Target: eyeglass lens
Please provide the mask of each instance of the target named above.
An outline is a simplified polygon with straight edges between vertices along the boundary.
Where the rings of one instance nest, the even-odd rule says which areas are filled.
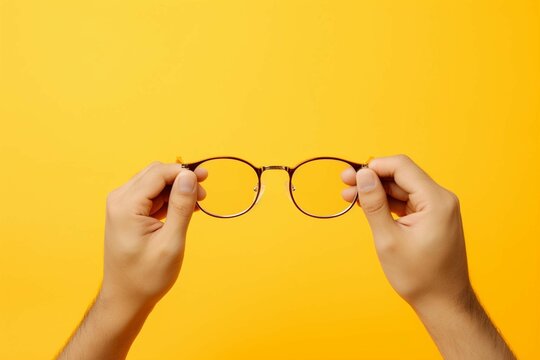
[[[246,210],[255,202],[258,191],[258,184],[259,180],[256,171],[250,166],[242,161],[231,159],[212,159],[204,162],[197,167],[208,170],[208,176],[203,185],[207,194],[205,199],[199,203],[199,207],[208,213],[218,216],[226,217],[241,213]]]
[[[296,205],[305,212],[312,215],[320,217],[331,217],[340,213],[348,209],[352,204],[346,201],[342,195],[342,191],[348,187],[341,178],[341,174],[348,168],[352,168],[349,164],[341,160],[329,159],[318,159],[301,164],[294,172],[292,176],[291,187],[291,192]]]

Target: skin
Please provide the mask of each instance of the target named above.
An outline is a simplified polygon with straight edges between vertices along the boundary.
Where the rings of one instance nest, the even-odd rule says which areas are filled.
[[[341,194],[345,200],[352,201],[358,193],[359,202],[369,223],[380,262],[390,284],[417,314],[445,359],[516,359],[485,312],[474,293],[469,279],[464,237],[458,199],[455,195],[437,184],[407,156],[399,155],[371,160],[368,167],[356,172],[352,168],[343,172],[342,179],[349,187]],[[204,199],[206,191],[197,183],[205,180],[207,172],[198,168],[195,173],[181,168],[180,164],[164,164],[156,162],[150,165],[108,196],[105,235],[104,276],[99,294],[79,326],[59,355],[57,359],[123,359],[153,308],[174,284],[179,274],[183,258],[187,229],[193,212],[197,210],[196,201]]]
[[[377,253],[384,272],[391,286],[414,310],[428,331],[444,359],[516,359],[510,349],[487,315],[476,297],[469,279],[465,242],[458,198],[455,194],[437,184],[406,155],[373,159],[366,168],[355,173],[352,169],[341,174],[343,181],[352,186],[342,194],[345,199],[352,201],[356,192],[371,229]]]
[[[104,252],[104,275],[101,288],[97,297],[82,322],[58,357],[58,359],[122,359],[126,357],[130,347],[153,308],[174,284],[179,274],[183,258],[187,227],[193,213],[196,209],[196,200],[202,200],[205,196],[205,191],[197,182],[206,179],[207,173],[203,171],[192,172],[181,168],[180,164],[163,164],[156,161],[144,169],[124,185],[110,193],[107,199]],[[160,220],[167,217],[165,224]]]

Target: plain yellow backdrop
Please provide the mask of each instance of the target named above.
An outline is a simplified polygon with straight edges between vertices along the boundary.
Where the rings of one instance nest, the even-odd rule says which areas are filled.
[[[163,1],[56,1],[0,0],[0,201],[0,359],[52,358],[78,323],[99,287],[102,271],[102,249],[106,195],[154,159],[172,163],[179,154],[188,162],[214,155],[238,155],[258,165],[294,165],[310,156],[332,155],[359,162],[373,156],[408,153],[440,183],[460,195],[472,281],[484,305],[517,354],[524,359],[540,358],[539,222],[540,184],[540,13],[538,1]],[[266,193],[249,215],[226,221],[196,213],[190,226],[185,259],[179,281],[153,312],[132,348],[130,359],[432,359],[440,356],[421,323],[389,286],[378,263],[366,221],[359,207],[334,220],[316,220],[301,214],[287,197],[285,172],[265,172]]]

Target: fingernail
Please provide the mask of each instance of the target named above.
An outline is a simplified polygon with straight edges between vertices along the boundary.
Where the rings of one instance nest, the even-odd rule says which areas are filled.
[[[358,171],[357,176],[357,184],[359,189],[363,192],[367,192],[375,188],[376,184],[375,176],[373,172],[369,170],[362,169]]]
[[[191,176],[187,171],[181,171],[179,175],[179,189],[181,193],[189,194],[193,193],[196,184],[195,177]]]

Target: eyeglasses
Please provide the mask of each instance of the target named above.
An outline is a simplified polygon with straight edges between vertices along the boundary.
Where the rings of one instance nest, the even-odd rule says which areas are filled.
[[[317,218],[332,218],[342,215],[352,208],[357,199],[357,193],[350,202],[343,198],[342,191],[349,187],[341,178],[341,174],[351,167],[355,171],[367,166],[367,163],[357,163],[334,157],[317,157],[306,160],[293,167],[276,165],[257,167],[245,160],[235,157],[214,157],[191,163],[184,163],[179,156],[176,161],[184,168],[194,171],[202,168],[208,172],[208,178],[203,182],[207,195],[205,199],[197,203],[198,207],[206,214],[220,218],[232,218],[242,215],[251,210],[261,197],[263,192],[261,188],[261,175],[268,170],[282,170],[287,172],[289,176],[288,188],[292,201],[301,212],[309,216]]]

